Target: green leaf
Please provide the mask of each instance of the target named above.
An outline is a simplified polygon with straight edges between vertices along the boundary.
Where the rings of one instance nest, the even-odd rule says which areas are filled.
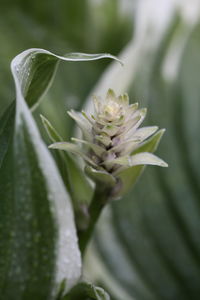
[[[126,168],[133,167],[139,165],[155,165],[165,167],[169,166],[165,163],[165,162],[156,156],[148,152],[144,152],[130,156],[123,156],[109,161],[105,163],[109,166],[109,163],[113,164],[114,163],[118,164]],[[119,174],[120,172],[121,171],[116,171],[116,174]]]
[[[41,97],[50,86],[58,64],[60,60],[70,61],[85,60],[93,60],[109,56],[102,54],[96,56],[84,55],[59,57],[43,49],[29,49],[16,56],[11,63],[11,67],[16,89],[16,102],[9,107],[1,119],[0,140],[0,179],[0,235],[1,239],[0,244],[0,291],[2,299],[20,299],[24,298],[33,299],[54,299],[62,282],[66,281],[66,289],[68,290],[78,281],[81,271],[81,262],[76,233],[73,212],[68,194],[52,157],[41,139],[36,125],[28,107],[35,108]],[[59,138],[51,127],[51,136],[54,132],[54,138]]]
[[[78,53],[72,53],[64,55],[64,57],[65,57],[71,61],[88,61],[97,60],[101,58],[109,58],[117,60],[122,66],[123,64],[123,62],[117,58],[112,55],[108,53],[101,54],[103,53],[97,54],[92,54],[80,53],[76,52]]]
[[[116,183],[116,179],[110,174],[108,172],[96,170],[91,167],[87,166],[86,165],[85,170],[86,174],[93,180],[98,184],[104,184],[111,187],[115,185]]]
[[[110,300],[110,296],[102,288],[94,286],[93,284],[86,282],[81,282],[71,290],[69,294],[61,300],[64,300],[105,300]]]
[[[66,151],[70,153],[72,153],[76,155],[81,157],[82,158],[87,162],[93,166],[95,167],[97,166],[83,151],[78,145],[68,142],[60,142],[52,144],[48,147],[51,149],[54,149]]]
[[[158,127],[156,126],[147,126],[149,127],[144,127],[137,129],[137,130],[134,136],[136,137],[138,136],[142,141],[148,138],[155,133],[158,129]]]
[[[51,4],[46,0],[41,4],[39,0],[33,2],[29,1],[27,5],[20,1],[16,2],[2,3],[1,8],[1,23],[0,43],[2,46],[0,50],[0,64],[1,68],[0,77],[1,86],[0,93],[0,111],[4,111],[10,100],[14,100],[14,92],[12,79],[10,75],[9,65],[12,58],[18,53],[33,46],[51,50],[55,53],[61,53],[70,52],[79,49],[83,52],[98,53],[103,50],[108,51],[117,55],[122,47],[128,42],[128,38],[131,37],[133,18],[123,10],[118,9],[121,5],[114,0],[106,6],[105,3],[98,4],[79,0],[75,3],[71,0],[65,2],[58,0],[58,5]],[[44,101],[38,109],[42,113],[54,122],[58,130],[66,138],[71,129],[67,118],[63,110],[63,106],[70,108],[77,108],[83,103],[89,91],[94,84],[106,65],[110,63],[110,60],[105,60],[101,63],[95,62],[83,63],[81,62],[77,64],[69,63],[67,68],[61,66],[62,70],[58,72],[54,87],[51,92],[45,95]],[[105,19],[102,27],[102,16],[107,17]],[[98,43],[94,42],[98,35]],[[122,38],[119,40],[119,31]],[[54,24],[53,19],[58,20]],[[13,34],[13,28],[15,28],[15,34]],[[92,27],[92,33],[88,34]],[[113,27],[113,21],[116,26]]]
[[[85,228],[88,223],[88,206],[92,198],[93,190],[86,177],[84,172],[80,167],[70,155],[70,154],[65,151],[55,151],[55,158],[61,174],[64,182],[70,194],[72,201],[74,210],[75,218],[76,225],[77,229]],[[41,116],[42,122],[51,142],[61,142],[63,139],[57,132],[50,122],[43,116]]]
[[[58,63],[60,59],[69,61],[82,59],[80,55],[75,58],[59,57],[45,50],[39,49],[28,49],[13,59],[11,66],[16,88],[16,105],[15,116],[12,104],[1,119],[1,167],[0,171],[1,225],[1,267],[0,271],[1,283],[0,287],[3,299],[15,298],[16,299],[36,297],[40,299],[52,299],[55,295],[61,282],[67,279],[67,290],[75,283],[80,275],[80,257],[70,201],[58,171],[52,158],[42,141],[34,121],[27,106],[36,107],[40,98],[50,85]],[[106,55],[99,55],[95,57],[89,55],[82,60],[91,60],[108,56]]]
[[[11,141],[12,135],[14,122],[15,106],[14,102],[12,103],[11,103],[3,115],[0,120],[0,167],[8,150],[10,139]]]
[[[0,287],[2,299],[22,299],[24,296],[30,299],[35,296],[39,299],[52,299],[55,295],[61,281],[65,279],[68,283],[68,288],[74,284],[80,275],[80,256],[77,243],[72,211],[70,201],[54,162],[42,141],[32,118],[25,104],[21,101],[20,112],[16,110],[15,125],[12,134],[14,135],[10,143],[0,169],[0,210],[1,214],[0,219],[0,234],[1,238],[0,257],[0,276],[1,280]],[[13,122],[13,115],[8,125]],[[5,130],[2,135],[6,134]]]
[[[47,91],[50,86],[56,71],[58,65],[60,61],[91,61],[100,59],[105,58],[111,58],[117,60],[117,58],[109,54],[95,54],[73,53],[65,54],[65,56],[59,56],[52,53],[46,50],[42,49],[33,49],[35,48],[24,51],[13,59],[11,66],[17,89],[17,93],[21,93],[26,100],[26,102],[30,108],[35,109],[39,102],[39,100],[43,94]]]
[[[67,152],[60,151],[56,151],[55,156],[61,174],[71,196],[75,210],[79,209],[83,206],[89,203],[92,196],[92,190],[91,186],[86,178],[85,174],[78,164],[74,160]],[[55,143],[56,142],[61,142],[63,139],[57,132],[50,122],[43,116],[41,116],[42,122],[51,142]]]
[[[137,149],[132,152],[132,155],[134,155],[138,153],[145,152],[152,152],[152,153],[156,151],[162,138],[164,133],[165,133],[165,129],[161,129],[155,133],[152,137],[140,145]]]
[[[42,141],[35,123],[25,101],[24,95],[28,97],[28,103],[31,98],[36,104],[39,97],[45,90],[48,85],[49,74],[45,68],[36,68],[30,65],[30,57],[26,55],[33,52],[28,51],[16,57],[12,62],[12,70],[16,88],[16,109],[14,103],[9,107],[0,120],[1,127],[0,134],[0,152],[1,156],[0,175],[0,234],[1,240],[0,245],[0,289],[2,299],[20,299],[24,298],[33,299],[54,299],[62,281],[67,281],[67,291],[78,281],[81,271],[81,262],[73,216],[70,200],[54,161],[46,147]],[[36,72],[40,79],[44,79],[45,85],[35,79]],[[38,89],[39,93],[32,93],[33,86]],[[42,66],[42,59],[40,55],[40,62]],[[29,74],[27,78],[27,69]]]
[[[63,140],[61,136],[60,136],[56,130],[52,125],[49,120],[42,115],[40,115],[43,125],[49,138],[51,142],[61,142]]]

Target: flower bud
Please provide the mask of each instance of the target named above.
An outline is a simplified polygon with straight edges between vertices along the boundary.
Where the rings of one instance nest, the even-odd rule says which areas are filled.
[[[138,103],[129,104],[129,98],[127,94],[116,96],[113,90],[109,89],[106,96],[105,100],[95,96],[93,99],[94,105],[94,114],[89,115],[84,112],[80,113],[72,110],[68,113],[76,122],[82,132],[82,139],[71,138],[76,143],[71,143],[65,142],[52,144],[50,148],[66,150],[82,157],[86,163],[86,173],[95,181],[102,182],[111,186],[115,185],[122,172],[127,169],[139,165],[156,165],[166,167],[167,165],[164,161],[151,153],[147,152],[135,153],[147,140],[155,134],[158,129],[158,126],[145,127],[139,128],[146,115],[146,109],[138,109]]]

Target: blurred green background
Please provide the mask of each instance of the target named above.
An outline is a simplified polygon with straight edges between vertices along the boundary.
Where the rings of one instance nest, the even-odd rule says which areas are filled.
[[[1,112],[15,96],[14,87],[9,65],[12,58],[20,52],[28,48],[44,48],[58,54],[74,51],[92,53],[107,52],[119,56],[124,62],[123,68],[107,60],[83,63],[67,63],[61,65],[53,85],[34,115],[43,135],[39,113],[43,113],[66,139],[70,136],[73,124],[67,116],[66,111],[70,108],[79,109],[86,104],[90,94],[94,92],[104,95],[107,88],[111,87],[119,93],[128,91],[132,102],[139,101],[140,105],[148,107],[148,116],[145,124],[167,128],[157,154],[170,164],[167,170],[148,166],[141,179],[129,194],[120,201],[112,203],[104,212],[87,255],[85,267],[85,277],[101,285],[110,293],[113,300],[178,300],[198,300],[200,293],[200,165],[199,161],[200,149],[200,23],[200,4],[198,0],[138,0],[105,0],[99,1],[79,0],[21,1],[0,1],[0,106]]]

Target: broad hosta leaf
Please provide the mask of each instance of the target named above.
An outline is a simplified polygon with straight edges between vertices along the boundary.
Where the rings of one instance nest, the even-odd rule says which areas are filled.
[[[54,161],[41,139],[37,128],[28,107],[35,107],[40,98],[50,85],[59,60],[93,60],[94,56],[88,54],[86,58],[79,56],[70,58],[57,56],[43,49],[29,49],[16,57],[12,62],[11,67],[16,89],[16,101],[12,104],[1,118],[0,145],[1,162],[0,173],[0,251],[0,292],[2,300],[23,299],[54,299],[61,283],[66,281],[67,291],[74,285],[79,278],[81,271],[81,263],[70,200]],[[110,55],[97,55],[96,59],[110,56]]]
[[[110,297],[102,288],[94,286],[93,284],[85,282],[81,282],[70,291],[69,295],[63,298],[62,300],[103,300],[110,300]]]
[[[81,264],[71,206],[68,196],[54,162],[48,152],[40,137],[31,115],[22,99],[17,104],[14,124],[14,117],[12,113],[7,124],[8,127],[13,125],[9,144],[2,163],[0,171],[0,212],[1,216],[0,221],[0,236],[1,240],[0,247],[0,276],[1,280],[0,287],[2,299],[21,299],[24,297],[42,299],[53,299],[62,280],[67,280],[68,284],[68,288],[74,284],[79,277]],[[2,138],[6,133],[6,130],[0,134]]]
[[[59,56],[52,53],[46,50],[42,49],[28,49],[17,56],[14,60],[12,65],[17,79],[16,85],[20,88],[22,93],[29,107],[34,109],[38,105],[38,101],[43,94],[47,89],[51,83],[51,79],[52,80],[59,62],[62,60],[65,61],[90,61],[97,60],[103,58],[111,58],[117,60],[117,58],[109,54],[94,54],[74,53],[70,53],[63,56]]]
[[[199,230],[200,226],[199,185],[199,158],[200,147],[198,130],[200,126],[199,119],[199,75],[200,48],[199,37],[200,31],[199,24],[188,41],[188,34],[191,29],[181,20],[175,20],[154,55],[154,65],[148,65],[148,52],[145,59],[141,54],[142,65],[148,69],[149,73],[144,70],[139,71],[130,86],[133,99],[137,96],[142,102],[147,104],[151,118],[147,121],[166,128],[166,133],[159,147],[159,155],[169,163],[169,168],[161,170],[149,166],[130,194],[113,204],[109,219],[103,218],[96,235],[96,249],[100,254],[104,265],[109,273],[113,275],[114,280],[132,297],[136,299],[164,300],[187,299],[198,300],[200,291],[200,247]],[[167,56],[169,65],[174,68],[174,52],[178,56],[177,60],[180,64],[180,68],[173,69],[173,77],[165,79],[163,72],[163,66]],[[175,51],[169,56],[169,47]],[[104,280],[102,275],[98,280]],[[145,78],[145,83],[140,80]]]

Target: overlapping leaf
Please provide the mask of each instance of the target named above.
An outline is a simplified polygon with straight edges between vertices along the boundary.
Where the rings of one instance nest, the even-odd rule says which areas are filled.
[[[91,55],[69,54],[69,57],[60,57],[42,49],[30,49],[18,55],[12,62],[11,67],[16,89],[16,101],[12,104],[1,118],[0,147],[1,160],[0,177],[0,211],[1,215],[0,222],[0,250],[1,254],[0,273],[1,282],[0,286],[2,299],[20,299],[24,297],[30,299],[54,299],[61,283],[65,280],[67,290],[77,282],[81,272],[81,263],[71,205],[69,197],[54,161],[40,137],[39,133],[28,106],[33,108],[37,105],[40,98],[50,85],[60,60],[71,61],[90,60],[112,56],[109,55]]]

